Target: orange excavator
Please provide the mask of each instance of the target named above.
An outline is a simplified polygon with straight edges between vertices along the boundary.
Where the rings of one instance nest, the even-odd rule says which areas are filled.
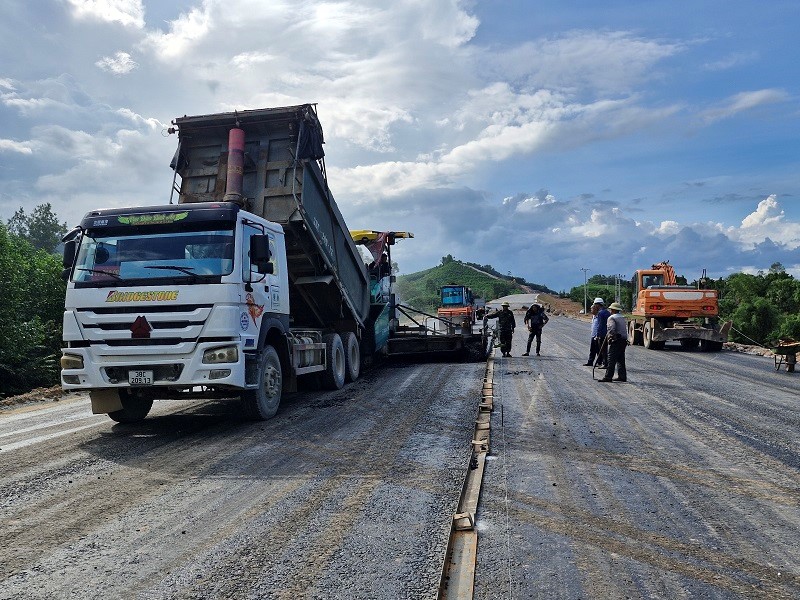
[[[718,305],[718,291],[701,287],[706,280],[704,270],[697,287],[678,284],[674,269],[668,260],[652,265],[650,269],[637,270],[632,278],[633,293],[632,310],[628,325],[628,340],[631,345],[641,344],[650,349],[663,349],[667,341],[678,341],[684,349],[700,348],[706,351],[719,351],[727,339],[731,325],[730,321],[720,324]]]

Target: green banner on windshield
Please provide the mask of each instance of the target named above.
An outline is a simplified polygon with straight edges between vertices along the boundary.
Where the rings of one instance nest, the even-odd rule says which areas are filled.
[[[131,215],[121,216],[117,217],[118,222],[127,225],[149,225],[173,223],[184,219],[189,215],[188,211],[177,213],[167,213],[151,214]]]

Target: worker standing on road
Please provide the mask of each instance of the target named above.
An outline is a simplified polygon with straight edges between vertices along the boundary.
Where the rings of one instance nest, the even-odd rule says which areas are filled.
[[[509,302],[502,302],[502,309],[486,316],[483,321],[494,318],[498,318],[498,331],[501,345],[500,345],[502,356],[507,357],[511,356],[510,352],[513,334],[516,325],[513,313],[511,312]]]
[[[627,325],[626,320],[620,312],[623,308],[619,303],[615,302],[608,306],[611,315],[607,321],[607,333],[606,337],[608,345],[608,358],[606,371],[604,377],[597,381],[602,382],[611,382],[613,377],[615,367],[617,367],[618,377],[615,381],[619,381],[623,382],[627,381],[627,375],[625,361],[625,352],[627,345]]]
[[[549,320],[543,308],[538,304],[534,303],[526,312],[523,322],[527,325],[529,332],[526,351],[522,356],[528,356],[530,351],[533,340],[536,338],[536,356],[540,355],[542,330],[544,326]]]
[[[607,331],[607,319],[611,314],[609,310],[605,308],[605,304],[602,298],[596,297],[590,309],[592,316],[590,350],[589,358],[585,366],[594,366],[596,356],[597,358],[597,364],[602,367],[606,367],[607,363],[607,346],[604,342]]]

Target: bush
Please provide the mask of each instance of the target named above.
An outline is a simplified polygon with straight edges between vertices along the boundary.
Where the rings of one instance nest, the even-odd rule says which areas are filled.
[[[26,239],[9,233],[0,223],[0,397],[12,394],[23,393],[37,387],[57,385],[59,381],[59,363],[65,285],[61,278],[61,263],[60,258],[43,250],[37,250]]]

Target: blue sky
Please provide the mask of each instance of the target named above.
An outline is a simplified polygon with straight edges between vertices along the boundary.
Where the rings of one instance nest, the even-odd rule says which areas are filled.
[[[222,0],[6,0],[0,30],[0,219],[7,220],[18,207],[50,202],[62,219],[73,225],[91,208],[167,202],[176,137],[164,134],[172,118],[183,115],[315,102],[324,128],[330,185],[351,228],[411,230],[417,237],[399,244],[395,256],[405,273],[433,266],[445,255],[485,264],[561,290],[583,282],[583,273],[624,274],[667,258],[691,280],[705,267],[714,278],[742,270],[754,272],[778,261],[800,276],[800,214],[798,70],[800,8],[796,1],[661,1],[411,0],[330,2]]]

